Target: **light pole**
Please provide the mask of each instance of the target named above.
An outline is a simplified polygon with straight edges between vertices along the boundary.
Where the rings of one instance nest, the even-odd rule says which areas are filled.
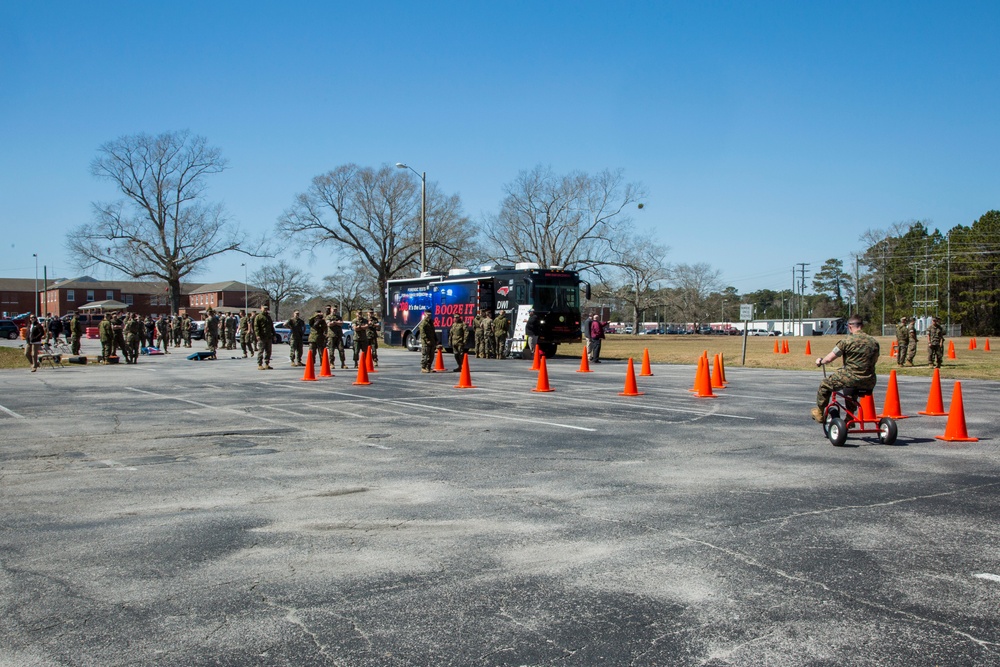
[[[245,279],[244,284],[245,288],[244,290],[245,294],[244,307],[246,312],[249,313],[248,292],[248,270],[247,265],[245,262],[241,264],[245,270]]]
[[[34,313],[36,317],[39,315],[39,303],[38,280],[38,257],[37,253],[32,253],[35,260],[35,304]]]
[[[420,270],[422,276],[425,273],[426,267],[426,259],[425,255],[426,241],[426,172],[418,172],[414,169],[403,163],[396,163],[396,167],[402,169],[408,169],[419,176],[421,179],[421,237],[420,262]]]
[[[724,300],[722,301],[721,314],[721,318],[723,323],[727,322],[726,321],[725,314],[725,307],[728,301]]]

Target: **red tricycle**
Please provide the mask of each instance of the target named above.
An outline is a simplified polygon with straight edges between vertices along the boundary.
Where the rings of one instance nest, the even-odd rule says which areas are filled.
[[[877,418],[871,393],[854,388],[838,388],[833,391],[829,403],[826,407],[822,424],[826,436],[834,446],[843,446],[849,434],[858,434],[871,433],[876,434],[880,443],[891,446],[897,439],[897,426],[895,420],[887,416]],[[827,371],[824,364],[824,377]]]

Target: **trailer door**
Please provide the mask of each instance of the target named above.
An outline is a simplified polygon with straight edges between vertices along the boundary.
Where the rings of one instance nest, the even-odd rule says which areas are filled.
[[[496,296],[495,289],[494,280],[491,278],[487,279],[479,279],[478,284],[479,307],[492,313],[495,309],[495,300]]]

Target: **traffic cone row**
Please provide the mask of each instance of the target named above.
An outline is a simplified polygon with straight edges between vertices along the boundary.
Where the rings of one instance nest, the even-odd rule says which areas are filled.
[[[789,345],[787,339],[783,339],[782,342],[782,354],[788,354],[789,352]]]
[[[972,337],[969,342],[968,349],[971,350],[976,350],[977,348],[977,341],[975,337]]]

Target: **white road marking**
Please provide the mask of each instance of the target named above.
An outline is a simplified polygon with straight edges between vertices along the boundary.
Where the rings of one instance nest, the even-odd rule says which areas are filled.
[[[273,410],[289,414],[300,417],[307,417],[304,414],[281,408],[275,406],[265,405],[259,405],[256,407]]]
[[[303,404],[308,407],[324,410],[330,412],[342,414],[353,417],[360,418],[364,418],[367,416],[361,414],[350,412],[345,410],[341,410],[333,408],[326,406],[315,404]]]
[[[993,574],[987,573],[979,573],[974,575],[974,577],[996,582],[1000,583],[1000,575]]]
[[[1,411],[15,418],[20,419],[24,419],[25,417],[1,405],[0,406],[0,411]]]
[[[157,393],[131,387],[124,387],[128,390],[162,399],[168,399],[190,404],[202,408],[233,413],[245,418],[256,419],[288,428],[293,428],[299,430],[299,426],[293,426],[274,420],[254,414],[239,410],[223,407],[219,407],[187,399]]]

